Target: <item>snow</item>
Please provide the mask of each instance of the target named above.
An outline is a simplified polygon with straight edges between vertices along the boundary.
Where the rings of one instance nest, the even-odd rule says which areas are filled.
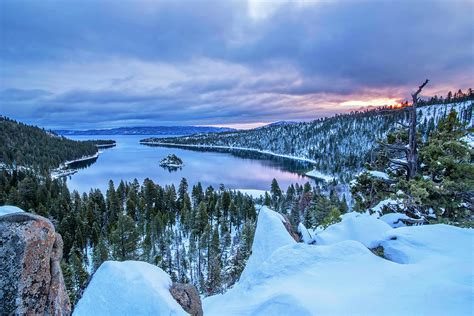
[[[389,231],[385,234],[384,239],[379,244],[384,247],[385,256],[396,262],[406,264],[425,262],[430,261],[436,258],[448,258],[452,261],[463,260],[467,262],[472,262],[474,251],[474,230],[461,228],[443,224],[437,224],[435,225],[428,225],[403,227]]]
[[[106,261],[99,267],[75,308],[73,315],[187,315],[179,304],[174,300],[169,291],[171,284],[171,279],[164,271],[153,265],[144,262],[132,261],[116,262],[118,261]]]
[[[324,245],[328,245],[347,240],[355,240],[370,248],[375,247],[386,231],[390,230],[392,228],[388,224],[372,216],[355,212],[343,214],[341,222],[332,225],[319,234],[316,234],[314,238],[317,244]]]
[[[474,148],[474,133],[469,133],[469,134],[462,138],[461,140],[465,141],[471,148]]]
[[[253,189],[235,189],[235,191],[239,191],[243,194],[245,195],[245,194],[250,196],[253,198],[265,197],[264,196],[267,191],[263,190]]]
[[[5,206],[0,206],[0,216],[1,216],[14,213],[23,212],[25,212],[20,208],[15,206],[7,205],[3,205]]]
[[[321,179],[327,182],[330,182],[334,180],[335,178],[331,176],[324,174],[315,169],[314,170],[307,172],[306,175],[310,177]]]
[[[380,217],[379,219],[383,221],[389,225],[393,228],[401,227],[406,226],[401,220],[402,219],[406,219],[410,218],[406,215],[402,213],[390,213]]]
[[[253,272],[253,267],[258,268],[259,264],[269,258],[275,250],[287,245],[291,245],[296,243],[294,239],[289,234],[284,227],[283,223],[284,219],[280,214],[271,210],[267,206],[262,206],[259,212],[257,225],[254,237],[254,241],[252,247],[252,254],[247,262],[247,266],[241,276],[243,280],[247,275],[251,275]]]
[[[381,215],[384,207],[387,206],[387,207],[400,205],[400,201],[392,199],[389,198],[381,201],[373,207],[369,209],[376,214]]]
[[[51,171],[51,175],[52,179],[58,179],[58,178],[74,174],[78,172],[78,170],[74,169],[67,169],[69,165],[79,162],[84,161],[95,159],[99,157],[100,152],[99,151],[94,154],[89,156],[84,156],[80,158],[73,160],[66,161],[63,163],[57,168]]]
[[[300,222],[298,225],[298,232],[301,234],[303,242],[308,243],[308,244],[313,242],[313,238],[312,238],[310,233],[308,229],[306,228],[304,224]]]
[[[444,225],[415,226],[392,229],[386,223],[371,216],[351,214],[345,216],[337,229],[329,227],[325,230],[334,234],[338,231],[345,236],[326,245],[311,245],[296,243],[285,237],[286,231],[275,212],[265,209],[260,212],[254,242],[253,252],[240,280],[234,287],[224,294],[208,297],[203,300],[204,314],[211,315],[471,315],[473,308],[473,265],[474,230]],[[393,261],[382,258],[373,253],[357,239],[374,244],[379,235],[378,245],[384,246],[386,256]],[[367,236],[361,231],[362,227],[371,232]]]
[[[389,178],[388,174],[384,172],[371,170],[367,172],[369,173],[369,174],[374,177],[383,179],[388,180]]]

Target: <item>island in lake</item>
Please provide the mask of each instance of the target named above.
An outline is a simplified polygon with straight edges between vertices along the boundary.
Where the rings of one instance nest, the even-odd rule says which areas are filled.
[[[174,154],[169,154],[167,157],[163,158],[160,162],[160,166],[164,168],[166,168],[170,171],[175,171],[182,168],[184,164],[183,163],[182,159],[177,156]]]

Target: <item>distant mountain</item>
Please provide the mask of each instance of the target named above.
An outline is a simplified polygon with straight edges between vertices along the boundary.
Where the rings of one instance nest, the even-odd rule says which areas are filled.
[[[60,135],[186,135],[210,133],[214,133],[235,131],[235,129],[229,128],[199,126],[198,126],[151,126],[147,127],[124,127],[108,129],[77,130],[55,130],[55,132]]]
[[[264,126],[281,126],[297,124],[300,122],[292,121],[276,121],[278,122],[274,122],[266,125]]]

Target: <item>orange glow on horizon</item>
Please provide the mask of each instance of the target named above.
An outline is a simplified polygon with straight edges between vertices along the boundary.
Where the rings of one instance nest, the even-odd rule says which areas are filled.
[[[400,102],[401,100],[397,98],[375,98],[377,99],[361,100],[350,100],[339,103],[340,106],[349,107],[371,107],[386,106],[403,107],[404,105]]]

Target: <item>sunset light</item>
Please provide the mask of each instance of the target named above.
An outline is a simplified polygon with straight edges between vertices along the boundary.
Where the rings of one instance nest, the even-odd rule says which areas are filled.
[[[387,106],[402,107],[401,102],[401,100],[396,98],[375,98],[377,99],[361,100],[350,100],[340,103],[341,106],[350,107],[365,107],[376,106],[374,107],[381,106]]]

